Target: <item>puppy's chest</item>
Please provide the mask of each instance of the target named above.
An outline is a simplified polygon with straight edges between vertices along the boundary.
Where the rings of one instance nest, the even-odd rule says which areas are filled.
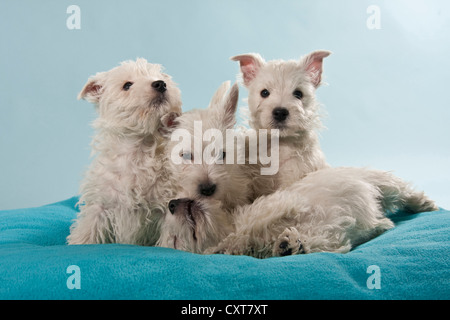
[[[281,187],[287,186],[300,179],[304,177],[311,169],[310,160],[305,156],[307,155],[301,153],[297,150],[293,149],[288,146],[280,146],[279,153],[279,170],[276,176],[278,183]]]
[[[151,199],[162,193],[168,183],[168,176],[164,160],[162,156],[144,152],[138,151],[136,152],[129,152],[118,155],[116,157],[109,159],[108,164],[103,163],[109,177],[117,188],[122,190],[121,192],[140,197]]]

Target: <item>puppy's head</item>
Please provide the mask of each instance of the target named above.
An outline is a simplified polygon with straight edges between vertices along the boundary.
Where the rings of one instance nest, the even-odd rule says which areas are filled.
[[[94,125],[98,128],[110,130],[122,134],[131,134],[146,135],[155,133],[161,127],[161,117],[166,114],[171,113],[181,114],[181,96],[180,91],[169,75],[163,73],[160,65],[148,63],[145,59],[140,58],[135,61],[125,61],[119,66],[105,72],[98,73],[90,78],[78,96],[79,99],[85,99],[95,104],[98,108],[99,116]]]
[[[231,140],[227,143],[228,130],[232,131],[235,123],[235,114],[238,98],[238,88],[237,83],[231,87],[229,82],[225,82],[215,93],[207,109],[188,111],[176,119],[176,124],[173,129],[168,147],[169,161],[173,175],[179,183],[181,191],[179,197],[194,199],[213,199],[221,202],[225,208],[230,209],[237,205],[249,202],[249,181],[245,180],[249,177],[243,173],[245,169],[243,164],[237,164],[237,146]]]
[[[232,229],[231,215],[222,209],[220,201],[209,199],[200,199],[181,198],[171,200],[168,205],[168,212],[162,225],[160,238],[158,242],[158,246],[166,247],[198,253],[202,253],[206,249],[217,245]]]
[[[330,51],[315,51],[297,61],[284,61],[278,60],[266,62],[259,54],[248,54],[240,55],[230,58],[235,61],[239,61],[244,85],[249,89],[248,101],[250,112],[250,125],[256,129],[279,129],[281,137],[295,135],[302,132],[311,130],[320,126],[320,120],[318,112],[318,104],[315,99],[315,89],[321,84],[322,66],[323,59],[329,55]]]

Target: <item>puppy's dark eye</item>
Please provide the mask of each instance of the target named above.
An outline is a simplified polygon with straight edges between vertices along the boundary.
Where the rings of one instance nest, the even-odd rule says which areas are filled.
[[[266,98],[270,95],[270,93],[267,89],[263,89],[260,93],[261,97]]]
[[[293,94],[297,99],[301,99],[303,96],[303,95],[302,91],[298,90],[295,90],[293,93]]]
[[[123,90],[128,91],[133,84],[132,82],[126,82],[123,86]]]

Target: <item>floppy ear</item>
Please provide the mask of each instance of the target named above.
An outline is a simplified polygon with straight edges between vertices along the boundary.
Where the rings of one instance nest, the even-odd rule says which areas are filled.
[[[313,84],[316,88],[320,85],[322,72],[323,59],[332,53],[329,51],[322,50],[318,51],[315,51],[301,58],[300,62],[309,74]]]
[[[240,69],[242,73],[243,77],[244,85],[248,86],[256,76],[259,70],[265,63],[264,59],[258,54],[254,53],[239,55],[229,58],[234,61],[239,61],[240,65]]]
[[[102,72],[103,73],[98,73],[90,78],[81,91],[78,96],[78,99],[84,99],[92,103],[98,104],[97,103],[99,102],[103,87],[103,81],[104,73]]]

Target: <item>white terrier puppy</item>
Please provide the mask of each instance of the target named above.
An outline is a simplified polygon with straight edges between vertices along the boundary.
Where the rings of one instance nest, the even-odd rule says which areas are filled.
[[[237,147],[234,145],[226,146],[227,131],[232,131],[236,121],[234,115],[237,106],[238,94],[238,87],[235,83],[230,89],[230,82],[228,81],[222,84],[215,93],[207,109],[196,109],[186,112],[175,120],[171,130],[171,139],[168,144],[169,155],[172,161],[169,162],[170,169],[176,180],[180,182],[179,196],[188,197],[204,197],[221,201],[227,209],[250,202],[246,189],[251,187],[247,180],[247,175],[241,167],[233,165],[237,156],[236,152],[227,149]],[[230,155],[235,158],[228,159]]]
[[[260,172],[254,167],[249,167],[235,164],[239,153],[243,151],[233,143],[228,145],[226,140],[235,125],[235,114],[238,98],[238,88],[237,83],[230,88],[230,82],[224,82],[214,95],[207,109],[203,109],[188,111],[176,119],[171,134],[171,141],[168,147],[171,159],[170,167],[176,180],[180,182],[178,197],[169,202],[169,208],[161,227],[161,237],[158,242],[158,246],[171,247],[178,249],[199,252],[221,241],[232,230],[231,215],[225,214],[237,206],[247,204],[254,200],[252,189],[252,175],[257,176]],[[216,212],[222,213],[215,217]]]
[[[167,168],[167,162],[165,149],[166,139],[163,135],[164,129],[172,125],[175,117],[181,113],[181,100],[180,91],[169,75],[163,73],[160,65],[148,63],[144,58],[134,61],[127,61],[109,71],[98,73],[90,78],[78,96],[95,104],[99,115],[92,125],[97,132],[93,140],[92,149],[96,157],[91,165],[81,186],[80,211],[78,218],[71,227],[71,232],[67,239],[69,244],[118,243],[145,245],[154,245],[159,237],[158,225],[168,202],[175,195],[176,184]]]
[[[276,60],[267,62],[258,54],[246,54],[233,57],[231,59],[239,62],[244,86],[248,89],[248,105],[250,113],[249,125],[256,130],[263,129],[278,129],[280,134],[279,147],[279,171],[273,178],[278,187],[283,188],[302,178],[310,172],[328,167],[325,157],[320,147],[317,131],[322,125],[320,120],[319,105],[315,97],[315,91],[321,83],[322,67],[323,58],[327,57],[330,53],[329,51],[316,51],[303,57],[298,61],[288,61]]]

